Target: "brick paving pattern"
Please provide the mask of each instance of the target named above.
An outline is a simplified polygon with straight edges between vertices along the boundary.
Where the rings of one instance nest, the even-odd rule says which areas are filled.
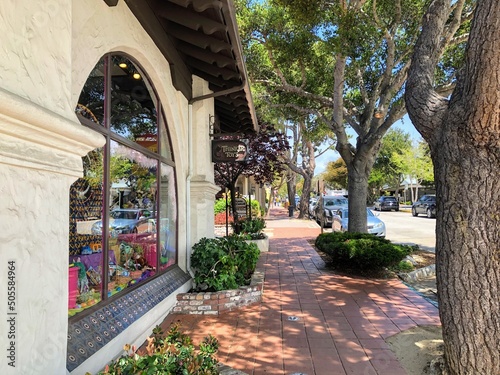
[[[198,343],[208,334],[214,335],[220,342],[218,357],[223,364],[251,375],[273,374],[280,375],[302,374],[307,375],[406,375],[405,371],[384,340],[401,331],[420,325],[440,325],[437,308],[398,280],[376,280],[340,276],[325,268],[321,258],[307,241],[320,233],[320,228],[312,222],[288,217],[288,210],[272,206],[266,230],[270,238],[270,249],[268,253],[263,253],[259,261],[265,272],[263,302],[215,316],[187,315],[168,315],[162,323],[165,331],[172,322],[180,322],[184,331]]]

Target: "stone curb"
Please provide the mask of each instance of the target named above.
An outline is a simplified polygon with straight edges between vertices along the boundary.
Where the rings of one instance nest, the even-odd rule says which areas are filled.
[[[429,277],[437,275],[436,274],[435,264],[433,264],[426,267],[421,268],[408,273],[399,273],[398,275],[403,281],[408,282],[416,282]]]
[[[248,375],[248,374],[238,370],[232,369],[231,367],[221,364],[220,363],[218,370],[219,375]]]

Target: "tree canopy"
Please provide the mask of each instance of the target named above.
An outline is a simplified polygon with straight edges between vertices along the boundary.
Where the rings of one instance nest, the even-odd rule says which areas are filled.
[[[321,0],[270,0],[262,2],[240,0],[238,10],[248,70],[256,95],[263,96],[270,105],[281,108],[287,115],[291,113],[306,114],[315,118],[315,122],[325,124],[335,133],[337,150],[346,164],[348,171],[349,208],[350,212],[349,230],[366,232],[366,205],[368,189],[368,179],[383,137],[393,123],[402,118],[406,111],[403,96],[403,90],[415,42],[420,28],[422,16],[428,4],[428,0],[377,0],[347,0],[336,2]],[[436,90],[443,94],[449,93],[455,79],[455,69],[461,61],[456,54],[449,53],[447,47],[462,48],[467,25],[463,23],[462,11],[458,17],[450,12],[450,21],[440,54],[443,58],[441,65],[436,67]],[[357,139],[351,140],[348,131],[354,131]]]

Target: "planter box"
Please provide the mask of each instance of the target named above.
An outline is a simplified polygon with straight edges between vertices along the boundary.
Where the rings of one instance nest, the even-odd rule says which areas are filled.
[[[177,294],[177,302],[173,309],[170,313],[175,314],[204,315],[212,315],[216,316],[225,311],[231,311],[257,303],[261,302],[263,293],[264,279],[264,268],[258,264],[251,278],[250,286],[242,286],[236,289],[214,292],[205,292],[183,293]]]
[[[266,237],[262,239],[252,240],[246,240],[247,243],[253,243],[257,244],[258,247],[261,252],[268,252],[269,250],[269,239],[266,234]]]

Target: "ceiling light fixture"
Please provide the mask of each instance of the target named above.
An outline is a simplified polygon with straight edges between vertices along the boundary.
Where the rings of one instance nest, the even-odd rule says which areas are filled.
[[[139,80],[141,77],[139,73],[134,73],[133,76],[134,79]]]
[[[122,68],[127,68],[127,64],[123,62],[121,62],[120,64],[119,62],[119,67]]]

